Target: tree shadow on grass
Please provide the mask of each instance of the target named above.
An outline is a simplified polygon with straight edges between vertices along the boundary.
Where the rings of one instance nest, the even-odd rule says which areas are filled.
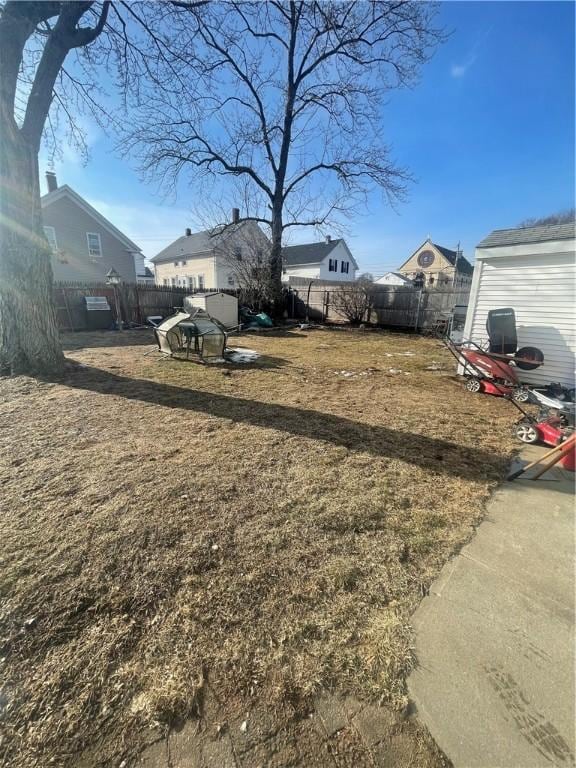
[[[108,330],[92,331],[64,332],[60,334],[62,347],[65,351],[76,350],[87,348],[93,348],[139,346],[150,346],[156,344],[152,328],[141,328],[143,329],[126,330],[121,332]]]
[[[102,369],[81,365],[61,382],[66,386],[153,404],[168,408],[183,409],[268,429],[273,429],[314,441],[322,441],[354,451],[367,452],[377,457],[394,458],[435,473],[479,481],[501,480],[510,461],[507,456],[425,435],[421,435],[390,428],[384,425],[372,425],[356,421],[334,414],[186,388],[143,379],[136,379],[112,373]]]

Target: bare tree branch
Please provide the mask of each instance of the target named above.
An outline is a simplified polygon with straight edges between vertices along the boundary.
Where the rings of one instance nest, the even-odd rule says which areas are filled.
[[[299,226],[335,226],[344,214],[359,211],[371,189],[380,189],[392,206],[402,199],[411,176],[391,160],[390,149],[382,139],[381,110],[384,95],[389,89],[410,84],[443,36],[434,26],[435,5],[404,0],[379,0],[331,2],[270,0],[266,3],[232,0],[195,9],[185,4],[189,21],[187,52],[189,64],[188,86],[181,92],[156,94],[143,110],[141,123],[131,132],[144,174],[157,177],[166,188],[173,189],[176,177],[184,173],[201,186],[204,194],[222,195],[221,175],[251,181],[256,194],[248,196],[243,214],[250,219],[270,223],[272,246],[270,253],[270,293],[280,293],[282,236],[287,228]],[[162,114],[162,120],[150,120],[152,114]]]

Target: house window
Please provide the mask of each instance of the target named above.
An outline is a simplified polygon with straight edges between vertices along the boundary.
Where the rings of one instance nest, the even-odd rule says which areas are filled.
[[[199,274],[198,277],[198,287],[201,291],[205,289],[205,278],[204,274]]]
[[[177,284],[177,279],[176,277],[172,277],[171,280],[171,284],[174,288]]]
[[[163,284],[164,286],[168,286],[169,284],[168,278],[164,278],[163,280]]]
[[[338,270],[338,260],[336,259],[329,259],[329,271],[333,272],[337,272]]]
[[[236,246],[235,248],[234,246],[233,253],[234,259],[238,261],[242,261],[242,251],[240,247]]]
[[[100,235],[99,233],[86,233],[87,235],[88,252],[90,257],[94,258],[98,258],[102,257],[102,251]]]
[[[227,280],[228,286],[233,287],[235,286],[235,278],[233,274],[229,273],[227,277]]]
[[[349,262],[346,262],[342,261],[341,264],[341,273],[349,273]]]
[[[43,226],[44,233],[47,240],[51,249],[54,254],[57,250],[57,244],[55,232],[55,228],[52,226]]]
[[[174,267],[178,267],[179,265],[179,261],[177,260],[175,261],[174,262]]]
[[[188,287],[191,289],[195,289],[196,285],[196,281],[194,276],[189,276],[188,279]]]
[[[180,262],[181,266],[186,266],[187,262],[186,260],[183,260]]]

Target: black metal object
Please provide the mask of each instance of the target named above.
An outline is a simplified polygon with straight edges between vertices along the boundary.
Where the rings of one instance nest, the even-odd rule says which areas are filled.
[[[517,338],[515,312],[513,308],[498,308],[500,309],[489,310],[486,323],[486,328],[489,339],[489,351],[502,354],[514,354],[517,349]]]

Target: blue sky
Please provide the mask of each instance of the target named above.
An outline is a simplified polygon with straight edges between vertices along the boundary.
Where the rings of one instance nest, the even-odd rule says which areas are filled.
[[[492,229],[517,225],[524,218],[546,214],[574,205],[575,83],[574,38],[575,4],[571,2],[444,2],[440,21],[453,33],[424,69],[419,84],[412,90],[393,92],[382,114],[382,128],[397,161],[410,169],[417,181],[410,187],[408,199],[394,211],[385,205],[378,193],[370,196],[368,213],[349,222],[346,238],[362,270],[379,274],[399,266],[427,237],[444,246],[455,247],[459,240],[466,256],[472,260],[476,243]],[[90,159],[85,167],[73,149],[65,148],[63,160],[55,162],[59,183],[69,183],[151,256],[198,221],[194,212],[202,200],[201,194],[183,184],[176,200],[163,200],[154,186],[144,186],[129,163],[113,155],[113,139],[87,122]],[[311,230],[293,234],[291,242],[305,242],[317,239]],[[41,157],[41,173],[46,167],[46,159]]]

